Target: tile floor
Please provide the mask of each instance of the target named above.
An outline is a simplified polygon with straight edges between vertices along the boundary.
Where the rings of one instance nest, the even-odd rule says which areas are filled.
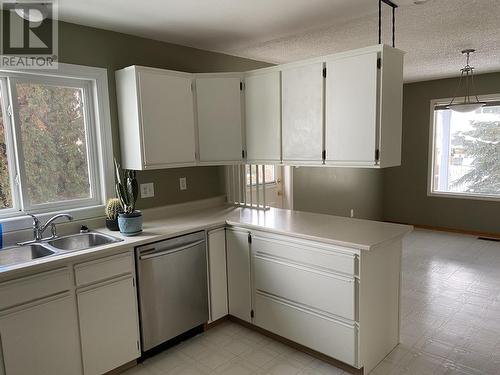
[[[403,258],[401,344],[370,374],[377,375],[391,375],[395,374],[428,375],[455,374],[466,375],[500,375],[500,243],[480,240],[470,236],[420,230],[416,230],[404,239]],[[124,374],[129,375],[175,375],[220,374],[237,375],[244,374],[297,375],[314,374],[321,375],[346,373],[336,368],[236,324],[226,323],[207,332],[151,358]]]

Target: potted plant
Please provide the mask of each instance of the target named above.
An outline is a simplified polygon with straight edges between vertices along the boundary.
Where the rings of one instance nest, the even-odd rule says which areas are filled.
[[[118,223],[120,231],[123,235],[128,236],[136,235],[142,232],[143,218],[142,213],[134,208],[135,206],[138,195],[138,184],[136,178],[136,172],[133,170],[124,170],[122,175],[119,164],[115,161],[116,192],[118,198],[120,201],[123,211],[118,214]]]
[[[120,200],[117,198],[112,198],[108,200],[105,208],[106,220],[106,226],[109,230],[114,231],[119,231],[118,220],[118,216],[121,211],[122,213],[122,208]]]

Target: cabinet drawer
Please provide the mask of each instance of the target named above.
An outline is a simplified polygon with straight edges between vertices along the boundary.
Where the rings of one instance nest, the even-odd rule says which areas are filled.
[[[256,290],[275,295],[324,312],[352,320],[356,320],[355,308],[356,294],[355,288],[356,284],[354,277],[344,277],[272,259],[256,256],[254,260],[254,277]]]
[[[75,273],[76,285],[79,286],[90,284],[117,276],[134,272],[133,271],[133,255],[131,250],[129,252],[113,256],[103,258],[88,262],[75,265]]]
[[[257,293],[255,300],[255,324],[260,327],[281,336],[331,357],[339,360],[352,366],[357,367],[358,327],[354,324],[347,324],[343,322],[337,321],[321,315],[312,313],[308,311],[272,297]]]
[[[70,271],[67,267],[34,275],[10,281],[0,284],[0,310],[16,305],[24,303],[69,290],[72,284]]]
[[[279,236],[266,238],[262,237],[257,234],[252,237],[252,250],[257,254],[261,253],[288,260],[307,266],[309,266],[350,275],[357,275],[358,271],[358,255],[353,251],[348,249],[344,249],[331,245],[322,244],[309,241],[299,240],[282,240]]]

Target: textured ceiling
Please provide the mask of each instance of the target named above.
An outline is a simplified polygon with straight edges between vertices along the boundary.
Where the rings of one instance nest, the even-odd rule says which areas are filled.
[[[176,0],[150,0],[143,2],[128,0],[63,0],[59,6],[59,16],[62,20],[225,53],[276,63],[288,62],[347,50],[377,43],[377,0]],[[500,0],[430,0],[422,5],[414,5],[412,0],[395,0],[400,6],[396,14],[396,47],[407,52],[405,60],[405,81],[409,82],[457,75],[463,61],[459,50],[472,47],[478,52],[471,58],[477,73],[500,71]],[[384,42],[390,44],[390,11],[384,7]]]

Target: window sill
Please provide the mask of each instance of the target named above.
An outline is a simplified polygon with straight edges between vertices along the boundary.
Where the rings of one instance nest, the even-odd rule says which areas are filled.
[[[500,195],[496,196],[497,195],[476,195],[461,193],[434,192],[428,192],[428,197],[445,198],[455,198],[469,200],[474,200],[495,201],[500,202]]]
[[[54,215],[61,213],[66,213],[72,215],[75,221],[80,220],[99,218],[104,216],[104,205],[96,205],[98,206],[93,206],[81,208],[76,208],[35,214],[43,222],[44,222]],[[32,218],[21,212],[16,212],[4,217],[0,217],[0,224],[2,225],[2,229],[4,233],[28,229],[32,228]]]

